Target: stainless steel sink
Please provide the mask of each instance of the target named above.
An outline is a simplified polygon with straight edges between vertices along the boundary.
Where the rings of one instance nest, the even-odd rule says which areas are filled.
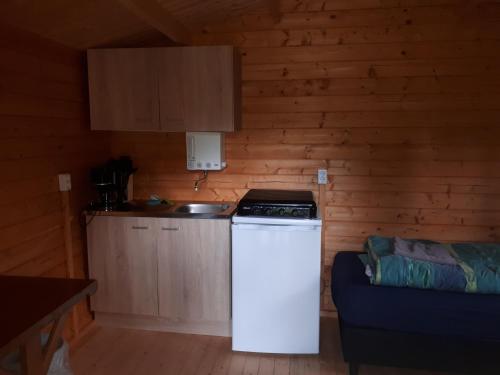
[[[184,204],[176,208],[175,212],[181,213],[196,214],[218,214],[226,210],[230,207],[228,204],[224,204],[214,203],[215,204],[207,203],[190,203],[188,204]]]

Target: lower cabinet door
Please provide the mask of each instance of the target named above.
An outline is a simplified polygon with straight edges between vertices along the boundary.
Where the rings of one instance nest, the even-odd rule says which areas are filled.
[[[158,316],[158,283],[156,233],[156,222],[150,218],[96,216],[92,219],[86,218],[90,223],[87,228],[89,267],[90,277],[98,281],[98,288],[96,293],[91,299],[92,310],[99,312],[146,315]]]
[[[158,254],[158,276],[159,316],[179,321],[191,321],[218,322],[229,321],[230,317],[230,224],[230,220],[202,219],[160,219],[159,223]]]

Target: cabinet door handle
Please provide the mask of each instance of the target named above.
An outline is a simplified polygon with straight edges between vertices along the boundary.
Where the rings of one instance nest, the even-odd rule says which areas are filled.
[[[132,226],[132,229],[137,230],[146,230],[150,228],[147,226]]]
[[[162,227],[161,229],[165,231],[179,231],[180,228],[178,227]]]

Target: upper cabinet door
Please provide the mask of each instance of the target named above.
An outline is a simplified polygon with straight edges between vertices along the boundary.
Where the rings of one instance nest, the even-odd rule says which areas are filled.
[[[157,70],[155,66],[155,49],[99,49],[87,51],[88,64],[91,123],[91,130],[124,130],[147,131],[160,131],[160,125],[158,83]]]
[[[184,118],[184,89],[183,80],[181,75],[182,69],[182,48],[163,48],[157,49],[156,58],[158,65],[159,88],[160,108],[160,124],[162,131],[178,132],[182,132],[186,130]]]
[[[223,131],[230,132],[237,129],[237,99],[239,95],[239,78],[236,74],[238,70],[235,64],[235,55],[234,48],[230,46],[209,46],[205,47],[182,47],[182,69],[184,104],[184,117],[185,129],[189,131]]]

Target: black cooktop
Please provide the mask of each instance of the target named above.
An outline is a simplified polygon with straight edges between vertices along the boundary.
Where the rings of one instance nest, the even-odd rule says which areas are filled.
[[[315,218],[317,209],[314,201],[312,191],[271,190],[259,189],[250,189],[239,202],[237,210],[238,215],[245,216],[263,216],[286,217]]]

